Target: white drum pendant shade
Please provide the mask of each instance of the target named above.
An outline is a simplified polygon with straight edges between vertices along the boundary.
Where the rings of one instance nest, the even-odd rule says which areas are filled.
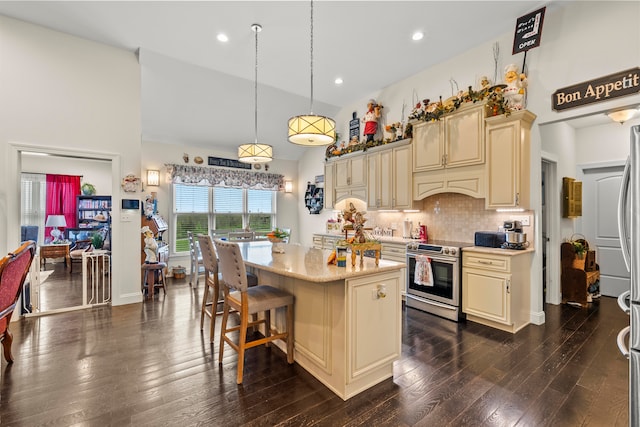
[[[335,121],[327,117],[315,115],[300,115],[289,119],[288,130],[288,140],[292,143],[307,146],[319,146],[328,145],[334,142],[336,138],[335,129]]]
[[[272,147],[271,145],[254,143],[255,144],[243,144],[238,147],[238,157],[240,162],[249,163],[263,163],[271,161],[273,157]]]

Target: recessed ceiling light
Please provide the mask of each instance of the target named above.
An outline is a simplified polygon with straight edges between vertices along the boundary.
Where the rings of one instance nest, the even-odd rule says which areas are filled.
[[[227,35],[223,33],[219,33],[217,36],[217,40],[221,42],[228,42],[228,40],[229,40]]]
[[[424,36],[424,33],[420,31],[416,31],[412,36],[412,40],[417,41],[421,40]]]
[[[343,79],[339,77],[334,80],[336,81],[334,81],[336,85],[341,85],[343,83]]]

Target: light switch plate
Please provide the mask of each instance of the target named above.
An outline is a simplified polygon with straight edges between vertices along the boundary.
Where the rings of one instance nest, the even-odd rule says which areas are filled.
[[[514,216],[513,215],[512,220],[521,222],[523,226],[530,226],[530,216],[528,215],[523,215],[521,216]]]

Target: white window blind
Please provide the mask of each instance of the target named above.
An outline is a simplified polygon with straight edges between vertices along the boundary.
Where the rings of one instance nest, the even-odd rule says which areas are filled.
[[[46,205],[46,174],[21,173],[21,225],[36,225],[40,226],[44,225]]]
[[[257,190],[253,190],[249,189],[247,192],[248,213],[273,213],[273,191]]]
[[[176,213],[207,213],[209,210],[208,191],[208,187],[202,186],[193,186],[176,184],[174,187],[175,189],[175,199],[174,197],[175,204],[174,208]]]
[[[241,189],[221,187],[214,187],[214,213],[243,213],[243,190]]]

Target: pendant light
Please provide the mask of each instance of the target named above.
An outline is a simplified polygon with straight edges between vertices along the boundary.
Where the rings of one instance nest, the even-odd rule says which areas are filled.
[[[258,34],[262,29],[261,25],[252,23],[251,28],[255,33],[255,82],[254,86],[255,92],[254,103],[255,101],[254,119],[255,143],[239,145],[238,152],[239,161],[245,163],[265,163],[272,160],[273,150],[271,145],[258,143],[258,128],[257,124],[258,120],[258,83],[257,79],[258,73]]]
[[[311,79],[310,114],[296,116],[289,119],[288,126],[288,138],[291,143],[307,146],[319,146],[332,144],[336,140],[335,125],[335,121],[327,117],[313,114],[313,0],[311,0],[311,50],[310,48]]]

